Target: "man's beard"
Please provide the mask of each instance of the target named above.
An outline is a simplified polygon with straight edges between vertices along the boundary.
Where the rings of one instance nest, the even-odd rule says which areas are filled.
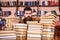
[[[24,18],[24,23],[26,23],[28,21],[32,21],[32,17],[31,17],[27,16],[29,17]]]

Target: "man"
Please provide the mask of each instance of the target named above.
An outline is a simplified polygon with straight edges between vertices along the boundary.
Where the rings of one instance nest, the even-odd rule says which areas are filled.
[[[26,23],[28,21],[39,21],[39,19],[33,18],[32,15],[32,9],[29,7],[25,7],[24,10],[24,19],[20,20],[20,23]]]

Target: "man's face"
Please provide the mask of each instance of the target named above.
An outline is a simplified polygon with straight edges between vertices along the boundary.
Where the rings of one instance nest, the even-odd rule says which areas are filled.
[[[24,16],[26,18],[28,17],[32,17],[32,11],[29,10],[28,12],[26,9]]]
[[[26,21],[32,21],[32,11],[28,11],[26,10],[24,14],[24,23],[26,23]]]

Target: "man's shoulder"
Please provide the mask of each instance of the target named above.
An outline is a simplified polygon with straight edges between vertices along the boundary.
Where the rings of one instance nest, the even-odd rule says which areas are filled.
[[[19,23],[24,23],[24,19],[20,19]]]
[[[40,21],[40,18],[38,17],[32,17],[32,21]],[[24,19],[22,19],[18,22],[20,23],[24,23]]]
[[[40,21],[40,17],[32,17],[32,20],[35,21]]]

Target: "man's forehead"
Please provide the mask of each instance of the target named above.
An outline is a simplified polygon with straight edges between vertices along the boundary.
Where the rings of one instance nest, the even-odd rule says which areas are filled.
[[[31,11],[29,10],[30,11],[26,10],[25,13],[31,13]]]

